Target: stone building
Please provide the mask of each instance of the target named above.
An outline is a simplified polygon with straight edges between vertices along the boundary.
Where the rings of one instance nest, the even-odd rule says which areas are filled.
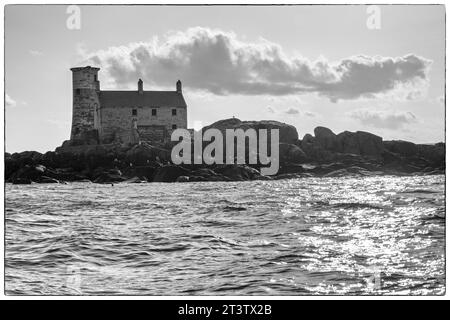
[[[187,106],[182,93],[182,85],[179,79],[176,84],[176,91],[144,91],[143,86],[143,81],[139,79],[136,91],[112,91],[100,90],[100,84],[98,80],[98,68],[87,66],[71,68],[73,79],[73,108],[71,138],[72,142],[105,143],[117,142],[126,143],[135,143],[141,141],[165,141],[170,140],[170,133],[177,128],[187,128]]]

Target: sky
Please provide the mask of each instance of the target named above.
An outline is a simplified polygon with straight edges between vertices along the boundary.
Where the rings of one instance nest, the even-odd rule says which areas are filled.
[[[324,6],[80,6],[80,29],[68,28],[74,20],[66,5],[6,5],[5,10],[5,94],[6,152],[33,150],[44,152],[53,150],[70,137],[72,106],[71,67],[88,65],[100,67],[99,77],[101,88],[107,90],[122,89],[137,90],[137,79],[143,78],[145,90],[174,90],[177,79],[183,82],[183,93],[188,106],[188,127],[197,129],[219,120],[234,117],[244,120],[275,120],[295,125],[301,138],[318,126],[325,126],[337,133],[347,130],[372,132],[388,140],[406,140],[418,143],[436,143],[445,139],[445,7],[438,5],[419,5],[379,6],[379,16],[362,5]],[[373,25],[375,16],[379,28],[368,28]]]

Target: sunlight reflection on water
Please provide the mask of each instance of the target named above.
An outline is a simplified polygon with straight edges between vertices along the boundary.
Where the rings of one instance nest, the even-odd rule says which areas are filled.
[[[294,295],[317,294],[443,294],[445,290],[445,211],[444,176],[419,177],[315,178],[276,181],[124,184],[114,186],[83,183],[64,185],[6,185],[6,290],[8,294],[132,294],[143,295]]]

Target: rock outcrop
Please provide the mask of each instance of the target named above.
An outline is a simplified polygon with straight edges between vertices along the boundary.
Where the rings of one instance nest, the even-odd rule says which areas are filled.
[[[382,138],[373,134],[366,132],[360,131],[354,132],[345,131],[337,135],[337,139],[339,147],[337,151],[341,153],[346,153],[359,155],[366,156],[381,157],[383,151],[383,147]]]
[[[279,147],[280,167],[277,175],[272,177],[262,176],[260,172],[261,164],[244,165],[230,164],[217,164],[213,165],[195,164],[175,165],[171,163],[171,145],[153,145],[144,142],[132,145],[110,144],[81,144],[64,142],[62,146],[43,154],[33,151],[27,151],[13,154],[5,153],[5,181],[16,184],[47,183],[58,183],[82,181],[101,183],[184,182],[268,180],[319,177],[363,176],[376,175],[424,175],[445,173],[445,144],[416,144],[404,141],[383,141],[381,137],[364,131],[351,132],[347,131],[337,134],[325,127],[315,127],[314,136],[308,133],[299,141],[297,130],[293,126],[275,121],[243,121],[233,118],[216,122],[202,129],[217,128],[223,132],[227,129],[279,129],[280,135]]]
[[[203,132],[211,128],[215,128],[220,130],[225,138],[225,129],[243,129],[244,131],[251,128],[257,131],[260,129],[266,129],[269,131],[272,129],[279,129],[279,142],[291,144],[295,143],[298,139],[298,133],[295,127],[291,125],[284,123],[276,121],[271,120],[255,121],[242,121],[236,118],[231,118],[229,119],[221,120],[203,128],[202,130]]]

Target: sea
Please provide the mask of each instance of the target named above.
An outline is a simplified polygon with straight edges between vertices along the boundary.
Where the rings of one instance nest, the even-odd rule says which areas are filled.
[[[87,183],[14,185],[5,184],[5,290],[7,295],[139,295],[182,296],[187,295],[216,296],[265,295],[269,296],[330,295],[441,295],[445,293],[445,175],[400,177],[394,176],[322,178],[308,178],[266,181],[116,184],[99,184]]]

